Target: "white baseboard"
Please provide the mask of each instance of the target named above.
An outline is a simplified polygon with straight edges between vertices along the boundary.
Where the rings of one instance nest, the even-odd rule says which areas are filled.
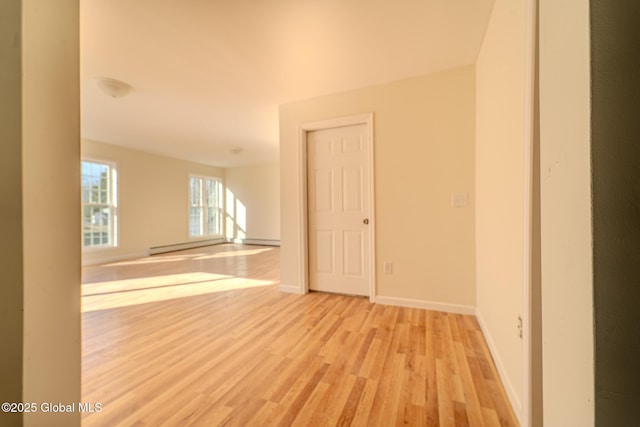
[[[229,239],[229,242],[239,244],[253,245],[270,246],[280,246],[280,240],[262,239],[253,239],[250,238],[246,239]]]
[[[86,259],[83,255],[82,261],[82,265],[85,266],[110,263],[122,261],[129,260],[137,258],[143,258],[148,255],[144,252],[137,252],[131,253],[108,256],[102,256],[92,257],[92,259]]]
[[[281,292],[297,294],[301,295],[305,294],[304,290],[297,286],[288,285],[280,284],[278,288]]]
[[[513,410],[520,424],[523,424],[521,419],[522,411],[522,406],[518,398],[510,381],[493,340],[480,311],[476,309],[476,317],[486,341],[490,352],[493,358],[497,370],[510,402]]]
[[[181,250],[196,248],[206,246],[214,245],[223,243],[227,243],[227,239],[222,237],[211,239],[188,242],[152,247],[148,248],[148,255],[153,255],[170,252]]]
[[[375,302],[379,304],[413,308],[417,308],[458,314],[475,315],[476,311],[475,307],[471,306],[462,305],[428,301],[422,300],[393,297],[381,296],[375,296]]]

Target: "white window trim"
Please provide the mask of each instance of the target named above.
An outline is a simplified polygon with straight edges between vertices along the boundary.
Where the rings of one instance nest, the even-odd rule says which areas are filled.
[[[192,173],[188,175],[187,186],[188,193],[187,208],[187,236],[189,240],[200,240],[221,237],[225,236],[224,228],[225,220],[225,199],[224,192],[226,188],[223,177]],[[220,222],[219,226],[221,230],[219,232],[199,235],[191,235],[191,218],[190,214],[191,204],[191,178],[196,178],[206,180],[215,180],[220,184],[221,188],[220,204],[217,208],[221,214]]]
[[[95,246],[84,246],[84,233],[81,231],[81,247],[83,252],[95,252],[115,249],[119,247],[119,189],[118,166],[117,162],[94,157],[81,157],[81,165],[80,177],[82,177],[82,162],[86,162],[103,164],[109,166],[111,175],[112,197],[113,202],[112,204],[113,222],[112,227],[113,233],[112,240],[112,244]],[[84,204],[81,198],[80,203],[80,208],[82,212]],[[80,183],[80,191],[82,191],[82,183]],[[81,211],[81,219],[83,219],[83,215]]]

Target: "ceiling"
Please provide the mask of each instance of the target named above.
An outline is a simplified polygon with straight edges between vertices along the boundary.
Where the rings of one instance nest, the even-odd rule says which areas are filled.
[[[83,138],[222,167],[231,167],[278,160],[278,108],[279,104],[422,75],[476,62],[494,0],[85,0],[81,0],[81,118]],[[112,98],[102,93],[95,82],[97,77],[108,77],[126,82],[133,88],[125,98]]]

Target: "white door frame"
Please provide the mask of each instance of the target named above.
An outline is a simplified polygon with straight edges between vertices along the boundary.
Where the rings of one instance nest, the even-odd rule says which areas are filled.
[[[537,13],[537,0],[525,0],[525,35],[524,100],[523,171],[523,286],[522,327],[523,338],[522,383],[522,396],[520,422],[522,427],[528,427],[532,425],[533,410],[532,405],[533,366],[532,325],[533,318],[532,295],[533,255],[532,251],[533,237],[533,186],[534,130],[536,125],[535,106],[535,96],[537,72],[536,53],[536,46],[538,42]]]
[[[340,127],[364,124],[366,128],[367,161],[369,165],[369,184],[370,211],[368,215],[371,226],[367,228],[370,243],[367,255],[369,259],[369,302],[375,302],[376,288],[375,263],[375,232],[376,224],[375,220],[374,179],[373,112],[356,115],[304,123],[299,126],[298,138],[299,152],[298,164],[300,188],[298,212],[300,220],[300,251],[303,263],[301,271],[300,283],[302,284],[302,290],[305,294],[309,292],[309,258],[308,219],[307,188],[308,184],[307,157],[307,136],[309,132]]]

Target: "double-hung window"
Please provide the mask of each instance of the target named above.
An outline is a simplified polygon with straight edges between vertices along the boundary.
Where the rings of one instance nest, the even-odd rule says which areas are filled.
[[[112,247],[117,245],[117,174],[115,166],[110,163],[95,161],[82,161],[81,166],[82,221],[82,239],[84,248]]]
[[[218,235],[222,235],[223,205],[223,188],[221,180],[213,177],[199,176],[191,175],[189,181],[189,233],[190,237],[196,237]]]

